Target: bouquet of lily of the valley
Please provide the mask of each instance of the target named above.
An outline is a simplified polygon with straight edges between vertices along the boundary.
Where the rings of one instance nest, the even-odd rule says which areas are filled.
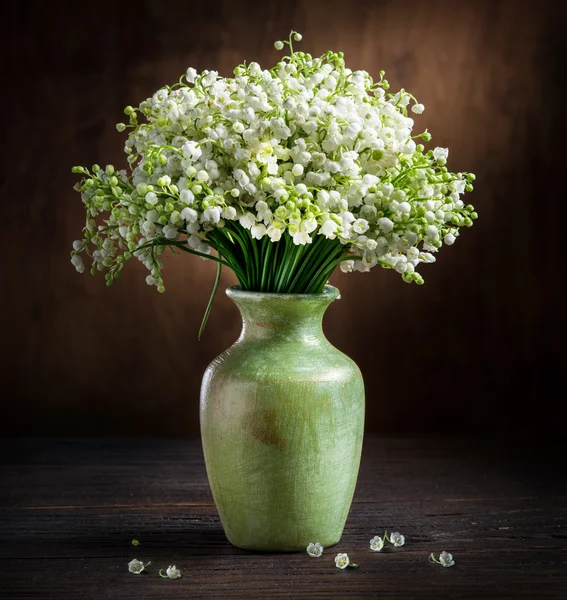
[[[118,123],[117,131],[131,130],[125,145],[131,172],[108,167],[74,167],[74,172],[85,175],[76,187],[81,193],[87,216],[83,239],[75,241],[71,260],[79,272],[84,270],[82,252],[92,259],[91,272],[105,271],[108,285],[119,276],[126,261],[135,256],[150,270],[146,282],[164,291],[161,255],[183,251],[218,262],[217,284],[223,266],[232,269],[243,290],[282,293],[319,293],[338,264],[343,271],[367,271],[376,264],[397,271],[406,282],[424,283],[416,269],[420,263],[431,263],[442,244],[453,245],[461,226],[470,226],[477,217],[472,206],[464,204],[460,195],[473,189],[474,174],[449,172],[446,166],[448,150],[443,148],[425,149],[423,144],[432,138],[427,131],[412,136],[414,122],[408,113],[420,114],[425,109],[406,90],[392,94],[382,71],[377,82],[366,72],[347,69],[342,53],[328,52],[319,58],[294,50],[293,45],[302,35],[292,31],[288,41],[274,43],[279,51],[287,45],[290,53],[268,71],[253,62],[235,67],[233,78],[220,77],[217,72],[188,70],[176,84],[164,87],[138,106],[124,109],[130,124]]]

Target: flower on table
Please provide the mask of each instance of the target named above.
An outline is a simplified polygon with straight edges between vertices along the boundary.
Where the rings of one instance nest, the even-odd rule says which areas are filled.
[[[380,536],[374,536],[370,541],[370,549],[374,551],[378,552],[382,550],[384,546],[384,539]]]
[[[323,554],[323,549],[322,545],[318,542],[314,543],[309,543],[306,550],[309,555],[313,557],[319,557]]]
[[[165,575],[162,568],[159,573],[162,578],[176,579],[181,577],[181,572],[175,565],[167,567]]]
[[[335,559],[335,563],[336,567],[340,569],[344,569],[348,567],[350,563],[350,560],[347,553],[340,553],[336,555]]]
[[[347,567],[354,568],[358,567],[359,565],[350,561],[348,554],[344,553],[338,553],[335,558],[335,564],[337,568],[342,569],[346,569]]]
[[[445,567],[449,567],[454,565],[455,563],[452,554],[449,553],[445,551],[442,551],[440,555],[439,560],[441,564]]]
[[[145,564],[143,562],[136,559],[134,559],[128,563],[128,571],[134,574],[139,574],[143,572],[145,568],[149,565],[151,561]]]
[[[403,535],[398,532],[392,532],[389,537],[390,542],[395,546],[393,547],[400,547],[404,545],[405,543],[405,538]]]
[[[444,567],[449,567],[454,566],[455,562],[452,554],[445,551],[442,551],[439,556],[437,560],[432,552],[429,557],[429,561],[437,564]]]

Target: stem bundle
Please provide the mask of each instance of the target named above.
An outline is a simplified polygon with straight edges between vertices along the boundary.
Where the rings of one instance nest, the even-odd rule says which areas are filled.
[[[202,256],[216,260],[218,268],[213,288],[199,332],[199,340],[206,325],[219,284],[223,264],[232,269],[238,280],[242,290],[269,293],[312,294],[321,293],[325,285],[336,266],[344,260],[359,258],[347,254],[347,246],[341,244],[340,239],[328,239],[322,235],[317,235],[312,244],[296,245],[286,230],[279,241],[273,243],[267,235],[260,240],[253,237],[250,231],[235,223],[227,221],[224,227],[214,229],[208,232],[206,241],[218,253],[218,258]]]
[[[234,272],[243,290],[270,293],[304,293],[308,294],[321,293],[334,268],[343,260],[355,257],[347,256],[347,247],[337,239],[328,239],[322,235],[316,235],[312,244],[296,245],[286,230],[279,241],[273,243],[267,235],[260,240],[255,239],[248,230],[233,222],[227,221],[224,227],[214,229],[208,232],[207,241],[223,260]]]

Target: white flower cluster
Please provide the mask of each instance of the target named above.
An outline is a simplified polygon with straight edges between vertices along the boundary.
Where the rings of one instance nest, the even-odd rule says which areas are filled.
[[[344,271],[367,271],[376,264],[398,271],[407,282],[424,282],[415,270],[419,263],[435,261],[434,254],[443,244],[453,244],[461,226],[470,226],[477,216],[472,206],[463,204],[462,194],[473,189],[474,174],[450,173],[446,167],[448,149],[438,148],[426,151],[415,139],[430,140],[428,131],[412,136],[414,122],[407,110],[419,115],[425,108],[404,90],[390,95],[383,71],[376,83],[366,71],[346,68],[342,53],[329,52],[319,58],[293,50],[292,43],[302,37],[293,31],[288,42],[276,42],[276,49],[288,45],[292,52],[271,69],[263,69],[255,62],[237,67],[232,78],[221,77],[215,70],[198,73],[190,67],[177,85],[160,89],[136,108],[125,108],[131,124],[118,124],[118,131],[132,128],[124,147],[133,170],[131,176],[109,165],[106,169],[75,167],[75,171],[86,176],[78,186],[87,209],[86,239],[75,241],[72,261],[79,272],[84,268],[80,252],[85,251],[93,258],[92,271],[110,269],[110,281],[133,254],[151,271],[146,281],[163,289],[159,254],[168,246],[185,246],[203,255],[209,252],[209,233],[230,221],[249,231],[254,239],[278,242],[287,231],[296,245],[312,244],[316,236],[339,240],[354,256],[340,265]],[[97,223],[96,217],[104,212],[104,224]],[[138,114],[146,120],[139,124]]]

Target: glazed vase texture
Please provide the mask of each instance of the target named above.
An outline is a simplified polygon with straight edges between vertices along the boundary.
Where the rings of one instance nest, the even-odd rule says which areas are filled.
[[[340,294],[336,288],[327,285],[322,294],[274,294],[241,291],[238,287],[229,288],[227,292],[242,314],[243,328],[239,339],[208,366],[203,379],[200,411],[201,433],[208,478],[224,531],[229,541],[239,548],[266,551],[301,551],[311,542],[318,542],[327,548],[340,540],[351,504],[359,469],[364,425],[364,386],[361,374],[355,363],[331,344],[323,334],[322,321],[326,308]]]

